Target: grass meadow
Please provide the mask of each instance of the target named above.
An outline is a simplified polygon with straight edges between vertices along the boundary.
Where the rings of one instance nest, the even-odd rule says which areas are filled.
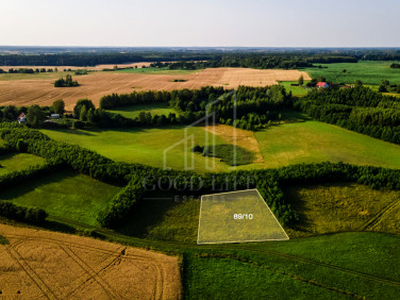
[[[236,167],[239,170],[269,168],[276,168],[293,164],[330,161],[350,163],[358,165],[369,165],[396,168],[400,168],[400,146],[379,140],[332,125],[316,121],[307,120],[303,122],[289,123],[273,126],[254,133],[259,144],[261,153],[264,159],[264,163],[253,163]],[[150,129],[142,128],[114,130],[41,130],[53,139],[82,146],[114,160],[132,163],[140,163],[156,167],[163,167],[163,157],[165,149],[181,141],[184,137],[184,126],[175,126],[160,129],[154,128]],[[183,171],[185,152],[190,160],[193,154],[196,172],[207,172],[206,159],[210,168],[215,162],[215,171],[228,171],[233,169],[218,158],[209,158],[197,153],[191,152],[192,146],[196,145],[205,146],[205,130],[201,127],[193,127],[188,130],[187,136],[195,136],[193,145],[189,141],[187,153],[183,143],[168,151],[167,156],[167,167]],[[221,137],[215,135],[216,145],[227,144]],[[298,118],[295,114],[292,118]],[[214,135],[210,134],[210,139]]]
[[[400,233],[400,191],[380,191],[374,190],[364,185],[343,183],[344,184],[331,184],[307,186],[292,186],[284,188],[285,196],[290,204],[299,215],[300,220],[290,232],[290,236],[319,235],[339,232],[362,231],[381,231],[396,234]]]
[[[400,192],[396,191],[374,190],[364,185],[345,183],[335,183],[335,184],[283,187],[283,191],[287,201],[299,215],[299,221],[291,226],[284,228],[290,238],[306,237],[344,232],[357,232],[372,231],[400,234]],[[196,244],[197,239],[200,207],[199,195],[183,195],[177,196],[170,194],[151,194],[145,196],[118,231],[130,236],[155,240],[174,241],[192,244]],[[217,226],[211,233],[215,235],[225,213],[230,211],[226,208],[218,210],[222,219],[213,224],[209,222],[210,226]],[[254,209],[238,209],[234,213],[253,213],[256,219]],[[233,224],[229,230],[234,230]],[[239,221],[244,224],[245,220]]]
[[[312,78],[323,76],[329,81],[337,83],[343,83],[350,84],[355,83],[356,80],[361,80],[364,84],[373,85],[379,85],[382,79],[386,79],[392,84],[400,84],[400,69],[391,69],[390,65],[394,62],[390,61],[361,61],[357,63],[344,63],[322,64],[320,65],[324,68],[306,68],[301,70],[308,72]],[[314,64],[315,66],[319,66],[319,64]],[[343,70],[347,70],[344,74]]]
[[[0,155],[0,176],[10,172],[15,171],[20,171],[29,168],[30,166],[41,165],[46,161],[42,158],[31,154],[23,153],[12,153],[10,154]]]
[[[87,176],[69,170],[65,170],[54,174],[28,182],[18,188],[11,189],[0,193],[0,200],[10,201],[20,206],[37,207],[44,209],[52,216],[68,219],[95,226],[97,213],[114,198],[113,197],[121,188],[97,181]]]
[[[131,236],[153,240],[172,241],[190,244],[196,244],[199,219],[200,203],[199,199],[195,197],[183,196],[175,197],[175,195],[162,193],[164,194],[154,194],[145,196],[143,200],[137,205],[125,223],[118,230],[118,232]]]
[[[205,137],[206,133],[204,129],[200,127],[193,127],[188,130],[188,137],[193,135],[194,139],[193,146],[189,140],[187,151],[182,140],[185,136],[183,127],[177,126],[160,129],[147,129],[143,128],[112,130],[59,130],[55,131],[51,130],[43,130],[42,132],[55,139],[82,146],[114,160],[132,163],[140,163],[156,167],[163,167],[164,150],[165,150],[177,143],[176,147],[168,151],[166,157],[166,166],[174,169],[181,170],[185,168],[184,158],[186,154],[189,162],[193,154],[195,170],[201,172],[206,171],[206,159],[211,167],[215,161],[215,171],[225,171],[229,169],[228,165],[215,158],[207,158],[192,152],[191,150],[194,145],[198,145],[205,146]],[[215,135],[216,144],[221,144],[226,143],[219,137]]]
[[[316,121],[307,121],[298,123],[289,123],[276,126],[272,126],[265,130],[256,132],[255,136],[259,143],[266,167],[275,168],[292,164],[319,162],[327,161],[336,162],[340,161],[357,165],[369,165],[396,168],[400,168],[400,146],[379,140],[332,125]]]
[[[144,111],[149,112],[153,115],[164,115],[168,116],[171,113],[175,113],[177,116],[178,114],[175,110],[168,107],[167,107],[165,103],[154,103],[150,104],[146,104],[134,105],[116,108],[117,109],[107,110],[110,112],[119,114],[127,118],[129,118],[134,119],[138,117],[141,111]]]
[[[286,275],[280,274],[268,268],[238,261],[227,258],[205,258],[193,256],[186,259],[184,283],[186,288],[185,293],[185,299],[338,299],[345,298],[345,296],[336,296],[326,289],[297,280]]]
[[[281,81],[280,80],[279,85],[284,86],[287,93],[292,92],[293,96],[301,97],[307,94],[309,90],[307,88],[298,86],[293,86],[290,84],[298,84],[298,82],[296,81]],[[304,81],[304,87],[308,82],[310,81]]]

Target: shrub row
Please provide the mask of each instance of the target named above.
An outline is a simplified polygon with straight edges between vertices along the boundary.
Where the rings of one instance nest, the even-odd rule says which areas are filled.
[[[0,216],[10,219],[26,223],[33,224],[43,224],[45,221],[48,215],[44,210],[35,207],[31,208],[18,206],[10,202],[0,201]]]

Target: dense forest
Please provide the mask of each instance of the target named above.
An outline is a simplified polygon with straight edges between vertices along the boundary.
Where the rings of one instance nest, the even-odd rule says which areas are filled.
[[[186,89],[169,92],[156,92],[152,91],[142,92],[134,92],[130,94],[124,94],[120,95],[114,94],[103,97],[100,102],[100,110],[93,111],[93,118],[85,118],[90,122],[106,126],[112,123],[130,126],[127,124],[143,126],[173,124],[190,124],[204,117],[207,111],[208,114],[214,113],[216,122],[229,125],[235,125],[240,128],[250,130],[256,130],[266,125],[271,121],[279,118],[281,110],[285,108],[290,107],[293,99],[291,93],[287,94],[284,88],[278,85],[268,87],[249,87],[241,86],[234,92],[225,90],[221,87],[203,87],[198,90],[192,90]],[[179,114],[171,113],[167,116],[158,116],[143,112],[134,121],[126,119],[121,116],[110,115],[101,110],[122,106],[149,103],[156,103],[163,102],[176,110]],[[102,117],[96,117],[96,113],[101,113]]]
[[[310,67],[314,63],[321,63],[356,62],[360,60],[400,60],[400,50],[390,49],[311,49],[295,50],[281,49],[280,51],[274,50],[262,49],[258,51],[252,50],[220,51],[203,50],[183,51],[138,51],[126,52],[108,51],[104,48],[101,52],[68,52],[45,54],[41,53],[33,54],[0,54],[0,66],[82,66],[92,66],[102,64],[118,64],[140,62],[178,62],[165,65],[172,69],[189,68],[240,67],[267,69],[268,68],[278,68],[289,69],[305,67]]]

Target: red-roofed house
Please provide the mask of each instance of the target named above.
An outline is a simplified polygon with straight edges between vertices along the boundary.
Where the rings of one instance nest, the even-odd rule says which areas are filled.
[[[327,88],[330,86],[325,82],[319,82],[315,85],[319,88]]]
[[[21,113],[18,117],[17,119],[18,123],[25,123],[26,121],[26,117],[25,113]]]

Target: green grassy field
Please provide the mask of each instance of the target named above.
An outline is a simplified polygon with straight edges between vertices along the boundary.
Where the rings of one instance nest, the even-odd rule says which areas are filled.
[[[260,145],[261,151],[264,158],[266,167],[279,167],[292,164],[318,162],[328,161],[335,162],[341,161],[358,165],[366,165],[381,166],[395,168],[400,168],[400,146],[392,144],[328,124],[316,121],[308,121],[299,123],[290,123],[277,126],[272,126],[265,130],[254,133]]]
[[[283,191],[287,201],[299,215],[300,219],[297,223],[285,229],[290,238],[303,237],[343,232],[375,231],[400,234],[400,191],[378,191],[362,185],[345,183],[342,184],[334,184],[284,187]],[[143,201],[134,210],[126,222],[117,230],[126,235],[155,240],[177,241],[196,245],[199,220],[200,203],[198,195],[188,196],[177,196],[170,194],[151,194],[145,196]],[[217,228],[210,231],[213,235],[218,234],[224,214],[230,209],[225,207],[217,212],[208,220],[210,225]],[[237,208],[237,211],[244,211],[255,214],[254,209],[243,206],[245,210]],[[219,219],[212,223],[213,216],[218,215]],[[233,224],[225,231],[234,230]],[[206,215],[202,215],[203,221],[207,220]]]
[[[175,113],[177,116],[178,114],[175,110],[168,107],[167,107],[165,103],[154,103],[152,104],[148,104],[134,105],[122,107],[116,108],[118,109],[109,110],[107,111],[114,113],[120,114],[125,117],[133,119],[139,116],[140,112],[143,111],[149,112],[153,115],[164,115],[168,116],[171,113]]]
[[[250,164],[238,166],[237,170],[242,170],[258,168],[275,168],[292,164],[328,161],[335,162],[344,162],[359,165],[369,165],[400,168],[400,146],[392,144],[328,124],[316,121],[305,121],[307,122],[288,123],[276,126],[272,126],[254,134],[260,146],[260,150],[265,163]],[[41,130],[54,139],[78,145],[95,151],[114,160],[132,163],[140,163],[156,167],[163,167],[163,151],[172,145],[181,141],[184,136],[183,127],[176,126],[160,129],[134,129],[112,130]],[[208,158],[210,167],[215,161],[215,171],[226,171],[232,168],[218,159],[204,157],[200,154],[194,153],[195,170],[201,172],[207,171],[205,163]],[[167,167],[179,170],[184,169],[184,157],[185,153],[183,143],[167,153]],[[202,127],[189,128],[188,136],[194,135],[194,145],[205,146],[205,131]],[[216,145],[227,143],[220,137],[216,136]],[[191,154],[191,144],[187,153],[189,159]]]
[[[114,160],[132,163],[140,163],[156,167],[163,167],[163,155],[165,150],[177,143],[181,142],[184,137],[184,132],[183,127],[176,126],[160,129],[134,129],[112,130],[59,130],[55,131],[51,130],[43,130],[44,133],[57,140],[65,141],[72,144],[77,144],[81,146],[95,151]],[[208,160],[210,166],[215,162],[216,171],[222,171],[227,170],[231,167],[217,159],[213,158],[206,158],[201,155],[191,152],[192,145],[190,141],[186,152],[183,142],[167,152],[167,167],[180,170],[184,169],[184,157],[186,153],[190,162],[192,153],[194,158],[195,170],[201,172],[206,170],[206,160]],[[194,144],[205,146],[205,132],[203,128],[199,127],[193,127],[188,130],[188,136],[194,135]],[[224,141],[216,135],[216,144],[224,144]]]
[[[310,283],[321,284],[330,289],[333,297],[342,291],[346,291],[356,295],[362,296],[368,299],[391,299],[398,298],[400,294],[400,272],[395,266],[398,259],[398,248],[400,244],[400,236],[379,233],[361,232],[359,233],[344,233],[320,236],[311,238],[293,239],[286,242],[279,242],[264,244],[254,244],[250,246],[237,245],[237,248],[257,250],[265,255],[257,262],[276,271],[280,271],[287,275],[291,274],[300,280],[302,279]],[[290,256],[284,257],[282,254]]]
[[[193,244],[197,242],[197,234],[199,219],[200,201],[193,197],[182,198],[184,196],[176,197],[171,194],[165,194],[150,195],[146,196],[130,215],[125,224],[118,229],[118,232],[131,236],[153,240],[172,241]]]
[[[0,193],[0,199],[10,201],[20,206],[38,207],[44,209],[49,215],[81,222],[91,225],[95,225],[97,213],[105,206],[121,188],[97,181],[87,176],[79,174],[69,170],[65,170],[36,180],[32,180],[17,188]]]
[[[217,244],[253,241],[280,240],[285,240],[288,238],[281,226],[267,207],[264,200],[255,190],[249,191],[239,191],[235,193],[226,193],[214,195],[203,195],[201,199],[201,207],[198,238],[198,244]]]
[[[400,69],[391,69],[390,65],[394,62],[390,61],[385,62],[381,61],[364,61],[356,63],[343,63],[325,64],[321,64],[322,68],[306,68],[301,70],[308,72],[312,78],[322,76],[335,83],[344,83],[348,84],[355,83],[356,80],[361,80],[364,84],[375,85],[379,85],[382,79],[386,79],[392,84],[400,84]],[[342,71],[346,69],[346,74]],[[319,64],[315,64],[315,66],[319,66]]]
[[[308,284],[299,280],[275,272],[266,268],[247,263],[229,259],[217,258],[206,258],[192,257],[187,259],[184,282],[186,287],[185,294],[186,299],[341,299],[346,297],[344,296],[336,295],[324,288]]]
[[[195,73],[200,71],[202,70],[169,70],[168,67],[160,68],[154,68],[148,67],[150,68],[133,68],[118,70],[114,72],[127,73],[143,74],[164,75],[182,75]]]
[[[0,158],[0,175],[6,174],[6,173],[14,171],[18,171],[29,168],[31,166],[39,165],[43,164],[45,160],[41,157],[30,154],[22,153],[10,153],[12,154],[1,155]]]
[[[303,87],[297,86],[293,86],[290,84],[296,84],[299,82],[295,81],[281,81],[278,83],[282,86],[284,86],[287,93],[292,92],[293,96],[299,96],[297,97],[303,96],[307,94],[309,90]],[[304,87],[308,82],[310,81],[304,81]]]
[[[376,231],[380,231],[397,234],[400,234],[400,192],[396,191],[377,191],[361,184],[332,184],[309,186],[292,186],[284,189],[285,195],[289,202],[300,217],[300,222],[294,226],[294,230],[289,231],[291,236],[317,235],[338,232],[361,231],[367,230]]]

